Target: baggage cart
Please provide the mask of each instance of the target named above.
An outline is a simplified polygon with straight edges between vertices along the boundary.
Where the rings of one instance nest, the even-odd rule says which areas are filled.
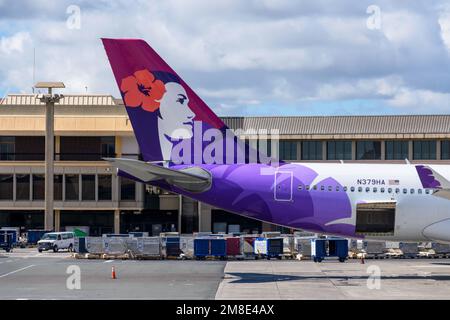
[[[322,262],[324,258],[331,257],[337,257],[340,262],[345,262],[348,256],[348,242],[346,239],[338,238],[321,238],[317,239],[311,239],[311,254],[314,262]]]
[[[216,258],[225,259],[226,257],[226,240],[223,238],[211,237],[206,238],[194,238],[194,255],[196,259],[205,259],[208,257],[212,257]]]

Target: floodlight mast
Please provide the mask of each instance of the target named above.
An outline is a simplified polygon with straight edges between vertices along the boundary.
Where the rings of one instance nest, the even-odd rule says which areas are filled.
[[[48,94],[38,95],[38,99],[46,105],[45,114],[46,119],[45,124],[45,200],[45,205],[44,226],[45,230],[54,230],[59,231],[59,220],[55,227],[54,210],[54,105],[60,101],[65,96],[58,94],[53,94],[53,89],[66,88],[63,82],[38,82],[35,86],[35,88],[48,89]]]

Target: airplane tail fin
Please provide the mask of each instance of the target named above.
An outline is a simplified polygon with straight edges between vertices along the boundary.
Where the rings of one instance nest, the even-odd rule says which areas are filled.
[[[173,161],[172,149],[184,140],[194,140],[194,135],[209,129],[225,130],[226,126],[182,79],[177,74],[145,41],[137,39],[102,39],[103,44],[128,114],[143,157],[145,161]],[[202,142],[199,149],[192,150],[193,153],[204,150],[205,146]],[[195,159],[192,163],[204,163],[203,156],[201,160]],[[186,156],[183,149],[181,156]],[[192,143],[193,149],[197,148]]]

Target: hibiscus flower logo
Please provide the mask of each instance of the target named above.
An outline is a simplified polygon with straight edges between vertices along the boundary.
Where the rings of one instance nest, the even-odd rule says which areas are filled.
[[[164,83],[160,80],[156,80],[153,74],[146,69],[143,69],[135,72],[132,76],[128,76],[122,80],[120,88],[124,96],[124,102],[127,107],[141,107],[146,111],[153,112],[159,108],[161,99],[166,91]]]

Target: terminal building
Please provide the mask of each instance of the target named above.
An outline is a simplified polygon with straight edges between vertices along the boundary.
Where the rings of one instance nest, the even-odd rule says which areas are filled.
[[[54,230],[59,231],[72,226],[89,226],[89,233],[94,236],[106,233],[125,233],[133,231],[143,231],[157,236],[160,232],[177,231],[182,233],[203,232],[255,232],[280,230],[280,227],[232,214],[196,201],[117,176],[104,157],[125,157],[140,159],[140,152],[122,101],[109,95],[66,95],[55,107]],[[407,116],[329,116],[307,117],[222,117],[223,121],[233,130],[240,129],[277,129],[279,133],[279,158],[292,162],[324,162],[405,163],[405,159],[409,159],[411,163],[450,164],[450,115],[413,115]],[[45,152],[45,105],[38,100],[35,95],[11,94],[0,101],[0,226],[20,227],[22,231],[44,228]]]

